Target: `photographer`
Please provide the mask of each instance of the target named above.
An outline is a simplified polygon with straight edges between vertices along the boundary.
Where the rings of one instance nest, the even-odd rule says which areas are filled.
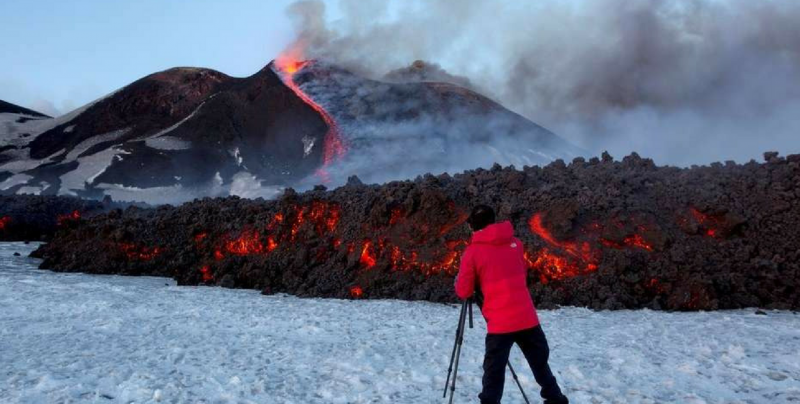
[[[549,348],[527,286],[527,270],[524,260],[524,248],[520,240],[514,237],[514,231],[510,222],[495,223],[495,213],[490,206],[480,205],[474,208],[468,220],[473,233],[471,243],[464,253],[455,285],[456,293],[461,299],[469,299],[478,289],[483,293],[481,309],[487,323],[486,349],[483,366],[484,372],[482,381],[483,389],[479,396],[481,403],[501,403],[505,379],[505,372],[511,347],[515,343],[519,346],[532,370],[537,383],[541,386],[541,395],[546,404],[565,404],[569,401],[562,393],[548,364]]]

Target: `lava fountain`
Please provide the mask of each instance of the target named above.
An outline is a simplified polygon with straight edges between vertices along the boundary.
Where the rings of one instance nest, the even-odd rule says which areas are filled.
[[[302,52],[300,47],[293,47],[283,53],[276,59],[274,64],[285,85],[291,89],[300,99],[320,114],[328,128],[324,138],[323,151],[323,164],[316,174],[326,183],[330,182],[330,177],[327,171],[328,166],[334,162],[340,159],[345,155],[347,148],[344,142],[336,122],[331,115],[319,104],[306,94],[294,80],[297,73],[311,62],[302,60]]]

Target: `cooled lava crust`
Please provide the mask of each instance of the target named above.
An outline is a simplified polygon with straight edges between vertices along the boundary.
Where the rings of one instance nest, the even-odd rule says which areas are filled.
[[[778,157],[776,153],[765,153],[766,163],[726,164],[687,168],[661,167],[634,154],[616,162],[605,153],[602,159],[576,159],[569,165],[559,160],[545,167],[479,169],[456,175],[424,176],[415,180],[363,186],[355,177],[345,186],[331,191],[320,188],[300,194],[289,190],[280,200],[202,199],[177,207],[117,210],[87,219],[72,220],[33,255],[44,258],[41,268],[108,274],[171,276],[184,286],[204,284],[313,297],[354,298],[386,298],[454,302],[453,279],[470,236],[465,220],[470,207],[482,202],[496,207],[500,220],[510,220],[524,244],[526,265],[530,268],[530,290],[539,308],[569,305],[603,309],[644,308],[675,310],[706,310],[754,307],[793,309],[800,307],[800,155]]]

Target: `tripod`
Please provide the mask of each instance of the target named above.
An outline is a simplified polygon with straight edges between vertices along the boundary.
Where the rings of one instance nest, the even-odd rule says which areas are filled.
[[[443,398],[447,398],[448,384],[450,384],[450,398],[449,403],[453,404],[458,368],[466,321],[467,315],[469,319],[469,328],[473,328],[472,297],[465,300],[462,304],[456,333],[455,342],[451,356],[447,377],[444,390]],[[507,365],[526,403],[530,403],[510,362]],[[451,371],[453,376],[452,385],[450,382]]]

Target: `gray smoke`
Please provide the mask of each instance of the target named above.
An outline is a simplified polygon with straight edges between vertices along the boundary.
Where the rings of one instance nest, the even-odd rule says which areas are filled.
[[[535,2],[462,0],[388,2],[357,0],[341,0],[341,18],[329,21],[323,2],[302,0],[288,8],[298,28],[298,40],[306,49],[306,57],[326,59],[356,72],[380,79],[388,72],[413,71],[412,60],[423,60],[438,63],[454,77],[466,77],[470,86],[594,153],[607,149],[617,156],[635,151],[660,163],[683,165],[731,159],[741,161],[759,157],[764,150],[778,150],[785,154],[800,152],[800,2],[794,0],[661,0],[639,1],[611,0],[539,1]]]
[[[369,80],[321,60],[307,65],[294,76],[294,81],[317,103],[333,116],[348,149],[343,158],[325,169],[331,182],[327,185],[341,185],[352,174],[369,183],[380,183],[393,180],[413,178],[426,173],[458,172],[479,167],[489,168],[495,163],[520,167],[527,165],[543,165],[559,158],[569,161],[583,152],[544,129],[501,107],[489,99],[455,86],[438,83],[395,83]],[[441,73],[438,68],[417,63],[410,73],[406,70],[392,73],[397,78]],[[306,185],[312,185],[320,179],[313,176]],[[315,139],[314,144],[324,145],[323,139]],[[438,78],[459,78],[447,75]]]

